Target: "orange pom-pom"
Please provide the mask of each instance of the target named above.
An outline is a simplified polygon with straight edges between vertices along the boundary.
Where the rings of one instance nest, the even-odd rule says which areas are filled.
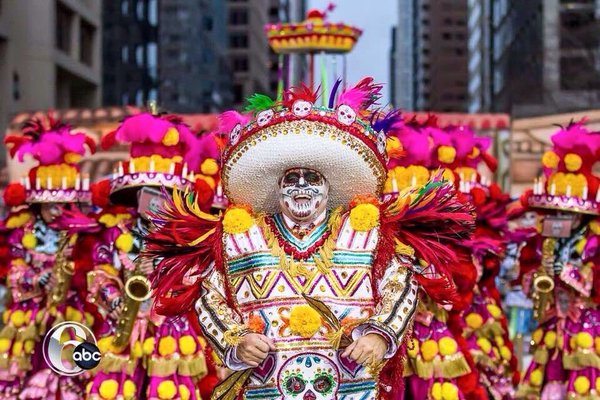
[[[15,207],[24,204],[26,197],[26,193],[25,188],[22,184],[18,183],[10,183],[6,188],[4,192],[4,201],[7,206],[11,207]]]

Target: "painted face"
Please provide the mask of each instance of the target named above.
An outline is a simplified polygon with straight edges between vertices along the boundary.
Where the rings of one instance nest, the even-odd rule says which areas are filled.
[[[312,108],[312,104],[310,102],[303,100],[298,100],[294,102],[292,109],[293,114],[300,117],[304,117],[307,116],[310,112]]]
[[[274,115],[274,111],[270,109],[268,110],[264,110],[257,114],[257,123],[259,126],[263,126],[270,122]]]
[[[356,112],[350,107],[347,105],[343,104],[338,107],[337,112],[337,118],[339,122],[345,125],[351,125],[356,119]]]
[[[42,218],[46,223],[50,223],[54,221],[58,217],[62,214],[63,210],[63,205],[56,203],[43,203],[41,206],[40,213]]]
[[[237,124],[233,129],[230,134],[230,145],[235,145],[239,141],[241,134],[242,127],[241,124]]]
[[[279,390],[282,396],[281,399],[310,400],[337,400],[337,395],[339,387],[339,373],[334,363],[330,360],[322,355],[310,353],[305,353],[289,359],[282,367],[278,379],[279,385]]]
[[[280,203],[283,213],[294,221],[300,223],[309,223],[318,217],[326,208],[328,198],[329,184],[323,175],[317,171],[305,168],[296,168],[286,171],[280,182]]]

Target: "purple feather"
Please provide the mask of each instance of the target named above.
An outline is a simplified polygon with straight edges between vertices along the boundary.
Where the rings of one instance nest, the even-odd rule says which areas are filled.
[[[328,105],[328,106],[330,109],[334,108],[337,91],[342,81],[339,77],[334,84],[330,94]]]

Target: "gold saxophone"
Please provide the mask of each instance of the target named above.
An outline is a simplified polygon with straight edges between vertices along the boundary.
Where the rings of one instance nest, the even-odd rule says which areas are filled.
[[[74,262],[67,259],[66,251],[71,238],[66,231],[61,231],[59,239],[57,253],[53,267],[52,274],[56,279],[56,284],[51,290],[49,301],[50,306],[57,306],[63,303],[66,299],[74,272]]]
[[[116,332],[113,343],[116,347],[121,348],[125,346],[129,340],[141,303],[150,298],[151,292],[151,285],[150,280],[137,271],[127,279],[125,283],[125,295],[124,304],[119,316],[117,323]]]
[[[540,267],[534,274],[533,283],[534,295],[533,293],[534,310],[534,318],[539,321],[542,319],[548,306],[555,285],[553,277],[554,273],[554,264],[555,258],[554,253],[556,242],[555,238],[548,237],[544,239],[542,246],[542,258]]]

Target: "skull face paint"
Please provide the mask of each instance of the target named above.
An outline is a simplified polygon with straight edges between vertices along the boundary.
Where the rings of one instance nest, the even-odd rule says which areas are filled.
[[[241,134],[242,128],[241,124],[237,124],[233,129],[230,134],[230,145],[235,145],[239,141]]]
[[[356,119],[356,113],[350,106],[343,104],[338,107],[337,112],[337,118],[339,122],[345,125],[351,125]]]
[[[337,368],[333,362],[320,354],[307,353],[302,354],[290,359],[283,365],[278,378],[279,386],[279,390],[282,396],[281,399],[311,400],[336,400],[339,387],[339,374]]]
[[[269,123],[274,116],[274,111],[270,109],[261,112],[257,114],[257,119],[256,119],[258,126],[263,126]]]
[[[299,117],[304,117],[311,113],[312,105],[310,102],[303,100],[298,100],[293,103],[293,105],[292,110],[293,114]]]
[[[328,199],[329,185],[327,181],[323,175],[317,171],[306,168],[295,168],[286,171],[284,175],[280,180],[280,203],[283,214],[295,222],[302,224],[310,223],[325,211]]]

